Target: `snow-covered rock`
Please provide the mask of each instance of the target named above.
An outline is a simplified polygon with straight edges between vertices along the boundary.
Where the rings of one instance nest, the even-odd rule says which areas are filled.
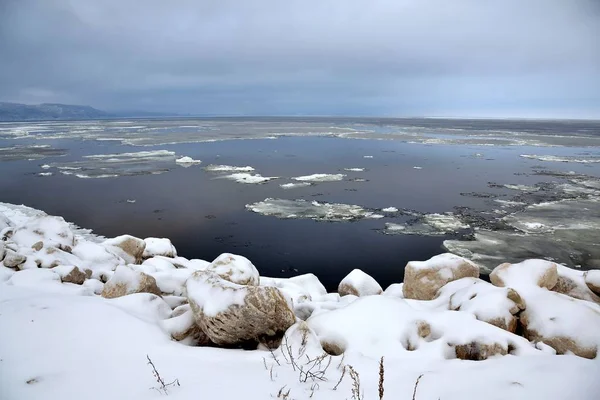
[[[158,256],[170,257],[171,258],[177,257],[177,253],[175,248],[169,239],[165,238],[158,238],[150,237],[144,239],[145,246],[142,257],[146,259],[151,257]]]
[[[533,285],[550,289],[557,285],[558,277],[557,264],[546,260],[534,259],[530,259],[522,262],[514,264],[506,263],[500,265],[493,270],[490,275],[491,284],[501,287],[511,287],[516,288]]]
[[[4,258],[6,250],[5,249],[5,245],[3,240],[0,240],[0,260],[1,262]],[[1,213],[0,215],[2,215]]]
[[[572,269],[559,264],[557,264],[557,269],[558,277],[557,284],[551,289],[553,291],[567,295],[574,298],[600,303],[600,296],[594,293],[586,283],[585,278],[585,272]]]
[[[517,292],[510,288],[501,288],[479,279],[475,278],[462,278],[462,279],[449,283],[440,289],[439,298],[449,297],[448,306],[449,310],[459,311],[472,314],[478,319],[513,333],[517,330],[518,317],[518,313],[526,307],[525,303]]]
[[[127,266],[119,265],[112,276],[105,284],[102,293],[102,297],[109,298],[115,298],[135,293],[152,293],[158,295],[162,294],[157,286],[155,278],[142,272],[135,271]]]
[[[317,276],[311,273],[309,273],[287,278],[287,282],[288,281],[299,286],[305,290],[313,299],[317,299],[322,296],[327,295],[327,291],[323,284],[320,281]]]
[[[585,282],[589,289],[595,294],[599,296],[600,296],[600,270],[590,270],[585,273]]]
[[[250,346],[263,343],[270,347],[277,347],[285,331],[295,323],[295,317],[285,298],[277,288],[251,285],[245,286],[230,282],[211,272],[205,271],[197,271],[188,280],[186,284],[188,301],[193,311],[196,322],[215,344],[225,346]]]
[[[146,245],[145,241],[130,235],[123,235],[110,239],[108,239],[103,242],[103,246],[112,253],[124,259],[127,264],[137,264],[141,262],[143,257],[143,253]]]
[[[344,278],[343,278],[338,287],[338,292],[340,296],[353,295],[360,297],[362,296],[377,295],[381,294],[383,291],[381,287],[374,278],[359,269],[354,269]]]
[[[124,263],[124,260],[109,251],[103,246],[97,243],[85,240],[78,240],[72,250],[72,254],[81,260],[79,267],[87,268],[93,271],[113,271],[117,265]]]
[[[245,257],[228,253],[222,253],[205,269],[218,275],[223,279],[241,285],[259,285],[259,274],[255,266]]]
[[[74,235],[69,225],[62,217],[46,216],[48,215],[30,219],[25,223],[15,227],[10,239],[22,247],[30,247],[38,242],[42,241],[45,246],[53,246],[66,251],[70,252],[74,244]]]
[[[161,327],[170,335],[172,339],[189,345],[198,346],[205,346],[211,343],[208,337],[200,328],[195,321],[193,313],[189,304],[185,304],[175,309],[170,318],[160,321]]]
[[[404,297],[408,299],[427,300],[433,299],[436,295],[439,289],[449,282],[466,277],[479,278],[479,267],[469,260],[449,253],[445,253],[433,257],[426,261],[421,262],[417,261],[411,261],[405,266],[403,291]]]
[[[5,255],[3,261],[4,266],[10,268],[17,268],[26,261],[27,257],[16,252],[10,249],[6,249],[8,250],[5,250]]]
[[[593,358],[597,356],[600,345],[600,306],[587,301],[575,299],[562,294],[535,287],[528,291],[520,291],[527,304],[526,309],[521,313],[520,320],[524,328],[524,337],[533,342],[541,341],[555,349],[558,355],[572,353],[585,358]]]
[[[83,284],[86,278],[86,273],[82,271],[76,266],[61,265],[51,269],[60,276],[61,281],[64,283],[71,283],[80,285]]]
[[[400,298],[404,298],[403,289],[403,283],[394,283],[389,286],[384,290],[383,295],[388,296]]]

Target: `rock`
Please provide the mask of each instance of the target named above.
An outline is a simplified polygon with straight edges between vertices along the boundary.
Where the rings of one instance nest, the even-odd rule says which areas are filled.
[[[119,265],[112,276],[105,284],[101,295],[105,298],[115,298],[136,293],[152,293],[160,296],[161,292],[157,286],[156,281],[153,277],[142,272],[138,272],[126,266]]]
[[[61,266],[63,265],[53,268],[53,271],[57,273],[60,276],[62,283],[71,283],[80,285],[83,284],[86,278],[86,273],[82,271],[76,266]]]
[[[600,270],[590,270],[585,273],[584,280],[589,289],[595,294],[599,296],[600,296]]]
[[[122,258],[128,264],[137,264],[141,263],[146,244],[143,240],[130,235],[123,235],[110,239],[108,239],[103,242],[103,246],[112,253]]]
[[[285,298],[277,288],[251,285],[244,286],[227,281],[215,273],[207,271],[197,271],[188,280],[186,284],[188,301],[194,313],[194,317],[198,325],[215,344],[222,346],[255,346],[259,343],[263,343],[269,347],[277,347],[285,331],[294,324],[296,319]]]
[[[35,243],[30,247],[36,251],[40,251],[44,246],[44,243],[41,241],[39,241]]]
[[[381,287],[374,278],[373,278],[359,269],[354,269],[344,278],[343,278],[338,287],[338,292],[340,296],[351,295],[357,296],[380,295],[383,291]]]
[[[472,262],[464,258],[449,253],[445,253],[433,257],[425,262],[410,261],[405,267],[403,291],[405,299],[431,300],[435,297],[439,289],[449,282],[466,277],[479,278],[479,267]]]
[[[516,332],[518,321],[518,313],[525,308],[525,303],[518,293],[514,290],[510,288],[501,288],[479,279],[473,278],[463,278],[463,279],[450,283],[445,286],[440,290],[439,297],[447,297],[449,294],[448,309],[473,314],[478,320],[486,322],[513,333]],[[454,292],[454,286],[458,289]],[[467,286],[462,286],[467,282]]]
[[[221,278],[233,283],[241,285],[259,285],[259,273],[253,264],[245,257],[228,253],[223,253],[214,260],[206,269],[220,276]]]
[[[4,258],[6,252],[5,245],[3,240],[0,240],[0,260],[1,262]]]
[[[495,268],[490,275],[491,284],[501,287],[519,287],[525,285],[533,285],[550,289],[557,285],[558,278],[557,264],[546,260],[536,259],[530,259],[517,264],[504,263]]]
[[[3,260],[4,266],[11,268],[16,268],[27,260],[27,257],[17,253],[14,251],[10,249],[6,249],[4,258]]]
[[[392,284],[385,289],[383,293],[383,295],[388,296],[400,298],[404,298],[403,289],[403,283],[394,283],[396,284]]]
[[[25,223],[16,227],[13,232],[11,239],[20,246],[30,248],[41,240],[47,246],[52,246],[62,249],[71,248],[74,244],[74,236],[69,225],[62,217],[48,216],[41,216],[29,220]]]
[[[585,278],[585,272],[576,270],[557,264],[558,279],[556,284],[551,290],[574,298],[584,300],[600,303],[600,297],[592,291],[586,283]]]
[[[174,309],[171,318],[160,321],[162,328],[169,333],[172,339],[176,341],[185,342],[185,344],[196,346],[207,346],[212,344],[209,338],[195,322],[194,315],[188,303]]]
[[[526,309],[521,313],[520,320],[523,327],[523,336],[532,342],[543,342],[556,350],[557,354],[565,354],[571,352],[579,356],[592,359],[597,356],[600,343],[600,307],[587,301],[575,299],[555,292],[535,288],[523,295],[527,303]]]
[[[497,343],[491,344],[480,343],[476,341],[472,341],[472,342],[455,346],[455,354],[457,358],[464,360],[472,360],[474,361],[485,360],[492,356],[499,355],[504,355],[508,354],[508,349],[500,344]]]
[[[158,238],[150,237],[144,239],[145,244],[145,248],[142,255],[144,259],[156,256],[161,256],[173,258],[178,256],[175,248],[171,242],[168,238]]]
[[[295,276],[287,279],[288,281],[297,285],[304,289],[312,298],[317,298],[321,296],[327,295],[327,290],[317,277],[313,273],[304,274]]]
[[[103,283],[96,279],[87,279],[83,282],[82,286],[83,286],[90,289],[93,293],[97,295],[101,295],[102,291],[103,291],[104,285]]]

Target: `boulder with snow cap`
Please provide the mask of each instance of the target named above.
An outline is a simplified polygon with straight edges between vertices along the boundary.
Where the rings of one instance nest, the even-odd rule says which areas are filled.
[[[479,278],[479,267],[470,260],[448,253],[435,256],[428,260],[423,262],[411,261],[405,266],[403,290],[404,297],[408,299],[427,300],[432,300],[436,295],[439,289],[449,282],[467,277]]]
[[[54,268],[52,270],[57,273],[60,277],[63,283],[71,283],[80,285],[83,284],[86,279],[86,273],[80,270],[77,266],[72,266],[62,265]]]
[[[135,293],[150,293],[160,295],[161,293],[157,286],[156,281],[153,277],[142,272],[135,271],[127,266],[121,265],[117,267],[114,273],[105,284],[102,293],[102,297],[109,298],[115,298]]]
[[[338,292],[340,296],[351,295],[362,297],[360,296],[378,295],[382,293],[383,291],[381,287],[374,278],[359,269],[354,269],[344,278],[343,278],[338,287]]]
[[[222,346],[254,346],[258,343],[263,343],[270,347],[277,347],[285,331],[295,323],[296,319],[285,298],[277,288],[251,285],[240,285],[229,281],[210,271],[197,271],[186,281],[187,296],[197,324],[215,344]]]
[[[228,253],[222,253],[205,269],[216,274],[227,281],[241,285],[259,285],[259,274],[255,266],[245,257]]]
[[[175,248],[171,242],[168,238],[158,238],[150,237],[144,239],[145,244],[145,248],[143,252],[143,257],[144,259],[156,256],[161,256],[173,258],[178,256]]]
[[[448,309],[472,314],[479,320],[486,322],[513,333],[516,331],[518,323],[518,315],[526,306],[525,302],[517,292],[510,288],[501,288],[479,279],[473,278],[464,278],[445,285],[438,293],[438,298],[448,298]]]
[[[31,219],[25,223],[14,228],[11,239],[20,246],[30,248],[39,241],[42,241],[44,245],[56,247],[69,252],[75,243],[74,236],[68,223],[62,217],[48,216],[41,216],[36,218]]]
[[[176,341],[195,346],[206,346],[212,344],[208,337],[196,323],[193,313],[189,304],[185,304],[174,309],[170,319],[160,320],[160,324],[165,331],[170,334],[171,338]]]
[[[146,244],[143,240],[130,235],[123,235],[108,239],[103,242],[103,246],[112,253],[122,258],[128,264],[139,264],[142,260]]]
[[[490,277],[491,284],[501,287],[511,287],[516,288],[525,285],[532,285],[549,289],[555,287],[558,282],[558,271],[557,264],[546,260],[538,259],[530,259],[522,262],[513,264],[505,263],[498,266],[491,272]]]
[[[584,278],[586,284],[591,291],[595,294],[599,296],[600,296],[600,270],[589,270],[591,271],[586,271]]]
[[[597,303],[600,303],[600,296],[595,293],[591,289],[586,283],[585,278],[586,273],[583,271],[579,271],[557,264],[558,279],[556,285],[550,290],[578,299],[590,301]]]
[[[10,249],[6,249],[5,251],[5,255],[3,261],[4,266],[8,267],[9,268],[17,268],[27,260],[27,257],[20,254]]]

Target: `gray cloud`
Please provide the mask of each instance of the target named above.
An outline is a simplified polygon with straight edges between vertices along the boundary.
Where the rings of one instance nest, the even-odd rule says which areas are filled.
[[[600,116],[600,6],[597,0],[502,0],[388,0],[357,1],[353,0],[288,1],[272,0],[239,1],[87,0],[1,0],[0,13],[0,100],[30,102],[67,102],[89,104],[106,109],[138,109],[196,113],[241,114],[474,115],[561,116]]]

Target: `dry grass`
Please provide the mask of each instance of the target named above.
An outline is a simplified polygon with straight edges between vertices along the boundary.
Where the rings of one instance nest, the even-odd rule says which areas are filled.
[[[168,387],[175,386],[180,386],[179,380],[176,379],[169,383],[166,383],[160,375],[154,364],[147,354],[147,360],[148,360],[147,364],[151,366],[153,375],[159,385],[158,387],[154,387],[150,388],[156,390],[162,394],[168,395]]]
[[[379,386],[378,384],[379,399],[382,400],[384,395],[384,377],[385,373],[384,366],[384,357],[381,357],[379,365]]]

